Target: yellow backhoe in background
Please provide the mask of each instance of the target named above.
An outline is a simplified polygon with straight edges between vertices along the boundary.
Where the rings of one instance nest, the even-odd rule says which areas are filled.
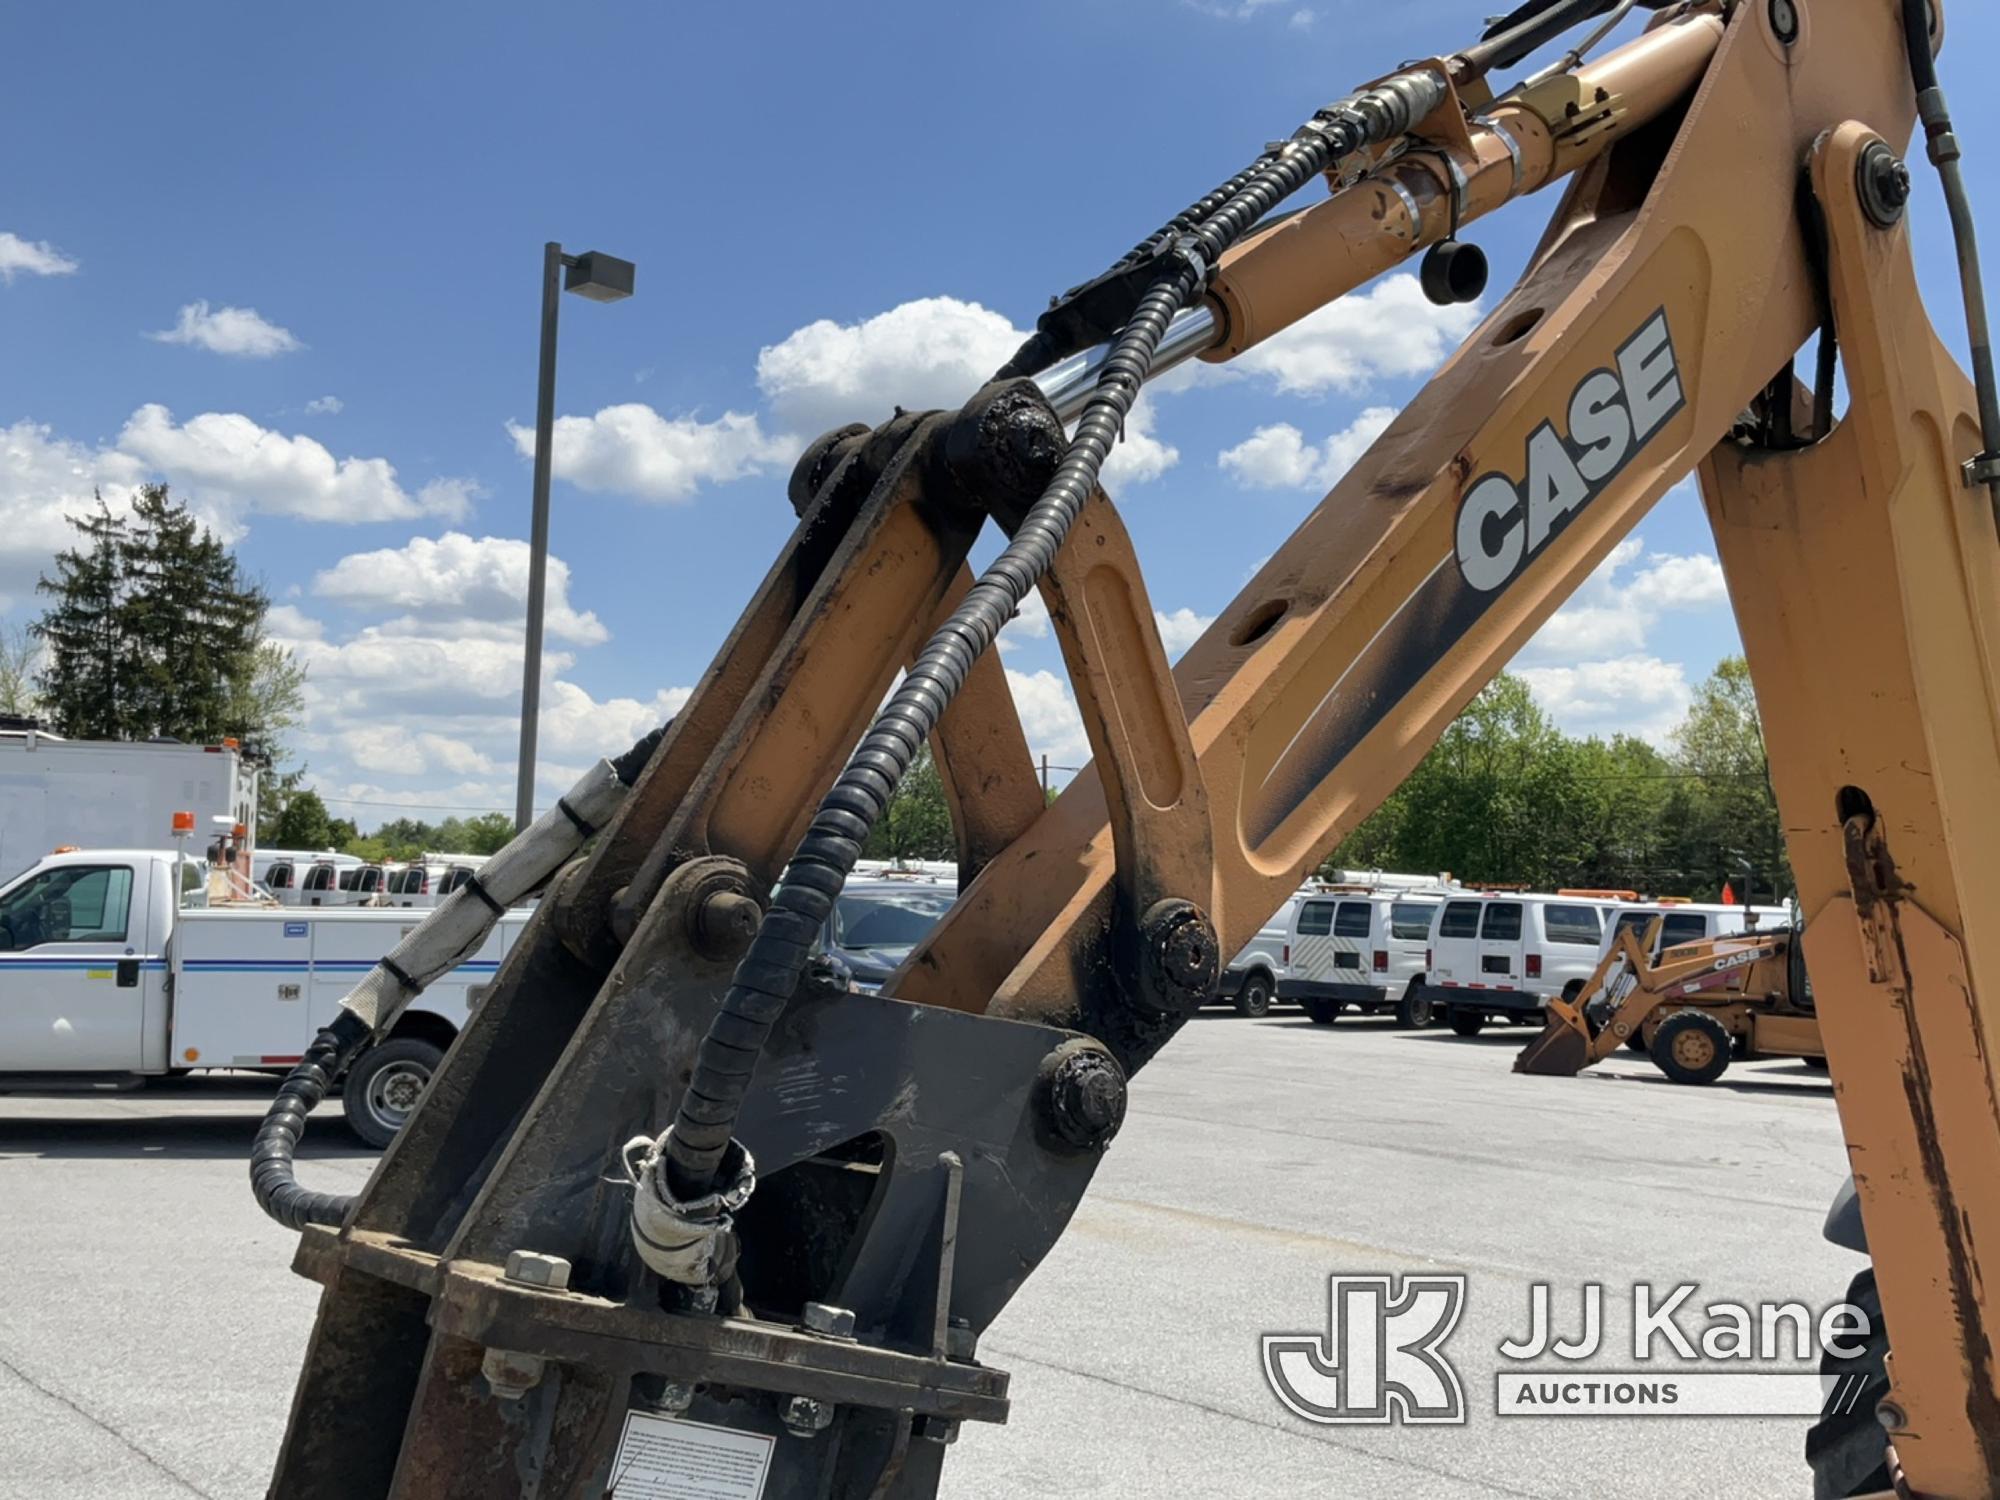
[[[1708,1084],[1722,1077],[1732,1057],[1796,1057],[1824,1063],[1825,1053],[1805,971],[1803,946],[1795,929],[1758,930],[1660,949],[1661,918],[1653,919],[1642,938],[1634,926],[1621,927],[1609,952],[1573,1000],[1550,999],[1545,1030],[1515,1059],[1514,1072],[1571,1077],[1608,1056],[1621,1045],[1646,1053],[1667,1077],[1679,1083]]]
[[[978,1359],[981,1337],[1059,1237],[1123,1119],[1127,1082],[1213,992],[1217,967],[1411,770],[1440,733],[1670,487],[1697,471],[1756,685],[1857,1196],[1895,1348],[1860,1427],[1815,1433],[1821,1487],[1983,1500],[2000,1494],[2000,927],[2000,411],[1969,209],[1933,60],[1947,19],[1937,0],[1649,0],[1643,34],[1597,55],[1635,0],[1531,0],[1487,29],[1337,98],[1043,314],[1029,343],[958,411],[893,413],[810,444],[789,490],[801,522],[672,726],[598,767],[370,975],[289,1079],[254,1148],[258,1199],[303,1234],[296,1264],[325,1288],[271,1490],[286,1500],[567,1500],[659,1492],[690,1463],[773,1500],[924,1500],[963,1421],[1004,1421],[1008,1376]],[[1132,545],[1097,477],[1147,377],[1191,357],[1224,363],[1392,267],[1418,257],[1432,297],[1466,302],[1484,290],[1484,257],[1463,237],[1489,212],[1556,186],[1554,218],[1521,281],[1171,669]],[[304,1118],[355,1052],[523,890],[548,892],[413,1117],[356,1200],[310,1191],[292,1173]],[[878,995],[849,991],[817,964],[813,944],[874,823],[926,743],[953,803],[963,894]],[[992,641],[1035,587],[1063,650],[1095,762],[1046,806]],[[1958,234],[1975,379],[1966,378],[1930,327],[1912,269],[1905,150],[1919,116]],[[977,576],[966,559],[989,523],[1008,544]],[[1328,196],[1288,215],[1283,201],[1316,180]],[[1558,41],[1569,50],[1524,78],[1522,60]]]

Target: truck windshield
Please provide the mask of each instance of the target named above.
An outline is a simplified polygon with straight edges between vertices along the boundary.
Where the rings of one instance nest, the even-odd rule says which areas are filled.
[[[133,870],[123,866],[92,867],[76,865],[50,870],[32,878],[0,900],[0,951],[20,951],[46,943],[87,941],[100,942],[124,941],[127,931]]]
[[[835,923],[836,941],[840,947],[852,950],[875,949],[909,949],[919,942],[951,906],[956,894],[942,889],[912,889],[881,893],[843,894],[837,902]]]

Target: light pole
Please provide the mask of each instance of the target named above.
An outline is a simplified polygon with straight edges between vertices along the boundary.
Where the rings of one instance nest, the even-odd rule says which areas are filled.
[[[564,289],[603,303],[619,300],[633,294],[634,263],[593,251],[574,257],[565,255],[557,242],[544,245],[540,346],[534,461],[530,559],[516,805],[517,832],[532,820],[549,516],[549,497],[559,296]]]

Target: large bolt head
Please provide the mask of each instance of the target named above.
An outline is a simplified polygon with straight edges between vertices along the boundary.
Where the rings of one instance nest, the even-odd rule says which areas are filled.
[[[572,1268],[570,1261],[564,1257],[520,1249],[508,1253],[504,1274],[509,1281],[556,1290],[567,1289]]]
[[[1890,228],[1901,221],[1912,195],[1912,179],[1907,165],[1886,143],[1878,141],[1868,145],[1858,165],[1858,188],[1862,205],[1870,220],[1879,228]]]
[[[1126,1075],[1110,1052],[1094,1042],[1075,1040],[1064,1044],[1049,1055],[1042,1067],[1043,1109],[1050,1128],[1065,1144],[1091,1150],[1109,1144],[1122,1125],[1127,1103]]]
[[[810,1332],[829,1338],[849,1340],[855,1338],[856,1320],[854,1312],[848,1309],[816,1302],[807,1302],[802,1309],[801,1326]]]
[[[1768,13],[1773,32],[1781,43],[1788,47],[1796,41],[1799,35],[1800,21],[1796,0],[1769,0]]]
[[[1137,1004],[1157,1019],[1185,1016],[1213,997],[1219,965],[1218,941],[1211,925],[1201,910],[1188,901],[1170,899],[1157,902],[1146,914],[1141,923]]]
[[[757,931],[763,912],[754,899],[738,892],[718,891],[708,896],[701,905],[697,919],[701,947],[707,953],[717,958],[738,956],[747,949]]]
[[[489,1347],[482,1357],[482,1373],[493,1395],[502,1400],[520,1400],[540,1383],[545,1372],[546,1362],[542,1357],[517,1351]]]

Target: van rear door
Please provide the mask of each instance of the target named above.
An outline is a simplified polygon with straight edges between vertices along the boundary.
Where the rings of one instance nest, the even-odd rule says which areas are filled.
[[[1288,972],[1290,978],[1307,983],[1328,983],[1334,979],[1333,960],[1335,948],[1332,933],[1336,902],[1329,900],[1306,900],[1299,905],[1292,934]]]
[[[1447,900],[1438,916],[1430,945],[1430,983],[1455,988],[1469,988],[1479,981],[1477,945],[1482,900]]]
[[[1482,917],[1477,947],[1479,972],[1473,982],[1489,989],[1516,990],[1522,988],[1523,905],[1520,901],[1487,901]]]

